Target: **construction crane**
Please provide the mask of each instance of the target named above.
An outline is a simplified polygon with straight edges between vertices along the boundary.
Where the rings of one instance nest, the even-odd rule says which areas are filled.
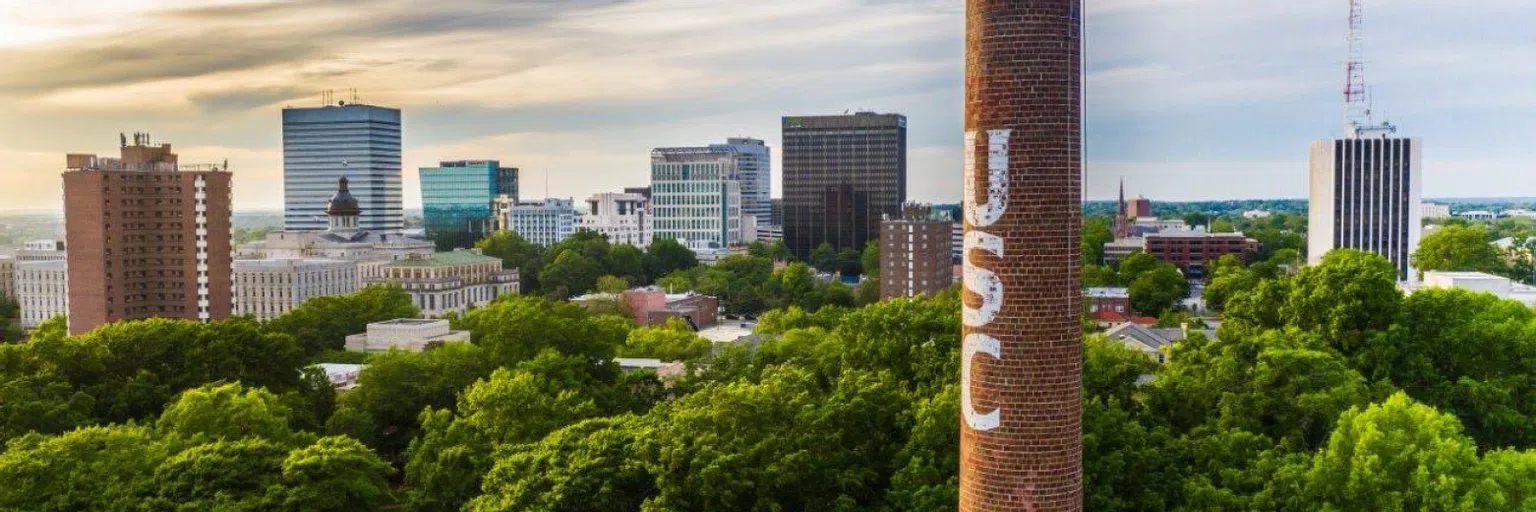
[[[1349,0],[1349,28],[1348,33],[1349,55],[1346,67],[1347,78],[1344,93],[1343,119],[1346,137],[1357,138],[1372,133],[1390,134],[1396,132],[1396,126],[1385,120],[1378,124],[1374,122],[1372,114],[1372,104],[1364,76],[1363,37],[1363,0]]]

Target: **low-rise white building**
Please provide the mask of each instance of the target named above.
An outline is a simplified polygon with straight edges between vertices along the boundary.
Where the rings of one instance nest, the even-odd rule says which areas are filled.
[[[519,275],[516,269],[502,269],[502,261],[498,258],[482,255],[476,250],[457,250],[450,252],[436,253],[430,256],[414,256],[384,265],[381,269],[383,276],[373,282],[391,282],[399,284],[412,298],[416,306],[428,317],[439,317],[451,311],[463,314],[469,307],[483,305],[500,296],[519,293]]]
[[[542,200],[520,201],[504,196],[498,196],[494,206],[499,229],[515,232],[531,243],[547,247],[558,243],[574,234],[576,227],[576,213],[573,201],[569,199],[550,198]]]
[[[1500,218],[1517,218],[1536,219],[1536,211],[1532,211],[1524,208],[1517,208],[1515,209],[1505,210],[1499,214]]]
[[[330,259],[263,259],[259,260],[237,260],[233,261],[234,315],[252,315],[261,320],[269,320],[285,314],[311,298],[352,293],[358,289],[358,266],[356,262]]]
[[[1450,205],[1425,202],[1421,204],[1422,219],[1443,219],[1451,217]]]
[[[1272,217],[1272,212],[1265,210],[1247,210],[1242,213],[1242,216],[1247,219],[1257,219]]]
[[[1498,218],[1498,214],[1493,212],[1481,210],[1473,210],[1456,214],[1458,217],[1469,220],[1494,220]]]
[[[397,319],[367,324],[366,333],[347,336],[345,343],[346,350],[357,352],[382,352],[396,349],[412,352],[419,352],[429,347],[448,343],[469,342],[471,334],[467,331],[454,331],[447,320],[417,319]]]
[[[732,254],[732,250],[726,247],[722,247],[715,243],[710,241],[702,240],[691,241],[685,240],[679,240],[689,249],[693,252],[699,263],[706,265],[712,265],[724,258]]]
[[[67,315],[68,311],[68,269],[66,260],[52,260],[50,261],[19,261],[15,263],[16,297],[20,307],[21,326],[25,329],[33,329],[53,317]]]
[[[1450,289],[1460,289],[1475,292],[1490,293],[1503,299],[1517,300],[1529,306],[1536,307],[1536,287],[1515,282],[1508,278],[1480,272],[1425,271],[1421,282],[1405,282],[1399,284],[1405,292],[1410,293],[1429,288]]]
[[[324,372],[328,380],[336,391],[344,391],[352,389],[356,387],[358,378],[361,372],[366,366],[361,364],[321,363],[314,365]]]
[[[607,192],[592,195],[587,201],[590,213],[581,217],[580,227],[606,236],[611,244],[626,244],[641,248],[650,246],[652,229],[651,218],[647,210],[649,199],[647,195],[637,192],[625,192],[621,193]]]

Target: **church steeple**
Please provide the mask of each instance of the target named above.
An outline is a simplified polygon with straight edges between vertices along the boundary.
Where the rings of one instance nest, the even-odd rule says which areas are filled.
[[[1120,179],[1119,188],[1118,204],[1114,221],[1113,231],[1115,239],[1130,237],[1130,227],[1127,204],[1125,198],[1123,175]]]

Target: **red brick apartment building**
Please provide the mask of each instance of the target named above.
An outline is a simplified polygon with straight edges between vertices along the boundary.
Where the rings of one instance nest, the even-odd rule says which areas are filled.
[[[1178,267],[1188,277],[1194,279],[1205,278],[1208,266],[1221,257],[1229,254],[1238,256],[1246,262],[1259,251],[1259,242],[1240,233],[1213,233],[1189,231],[1174,231],[1146,234],[1144,244],[1144,251],[1161,261],[1170,263]]]
[[[68,154],[63,177],[68,271],[70,334],[80,334],[112,321],[158,317],[206,321],[227,318],[231,312],[231,178],[226,164],[180,165],[169,144],[151,145],[148,134],[134,134],[133,145],[123,136],[119,158],[99,157],[92,154]]]

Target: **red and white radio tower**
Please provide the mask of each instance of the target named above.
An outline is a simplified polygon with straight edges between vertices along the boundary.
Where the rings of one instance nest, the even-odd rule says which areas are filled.
[[[1349,54],[1346,66],[1347,78],[1344,90],[1344,104],[1343,121],[1347,138],[1354,138],[1367,131],[1390,133],[1395,133],[1396,127],[1385,121],[1376,125],[1372,119],[1372,106],[1364,76],[1363,37],[1363,0],[1349,0],[1349,28],[1348,32]]]

